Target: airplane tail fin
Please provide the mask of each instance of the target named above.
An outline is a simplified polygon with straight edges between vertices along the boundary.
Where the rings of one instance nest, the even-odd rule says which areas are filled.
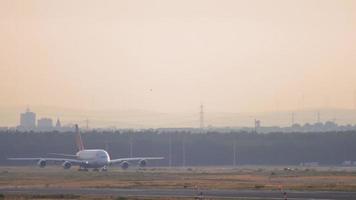
[[[79,129],[78,125],[76,123],[75,127],[76,139],[76,143],[78,150],[79,151],[84,150],[84,146],[83,143]]]

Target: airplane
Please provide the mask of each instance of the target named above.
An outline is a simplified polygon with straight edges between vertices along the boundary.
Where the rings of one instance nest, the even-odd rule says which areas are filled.
[[[115,164],[120,164],[122,169],[127,169],[130,165],[129,161],[138,161],[138,167],[145,167],[148,160],[160,160],[165,158],[163,157],[137,157],[125,158],[111,159],[107,151],[102,149],[85,149],[81,136],[78,125],[75,125],[76,139],[76,145],[79,151],[75,155],[69,154],[53,153],[49,153],[53,155],[66,157],[68,158],[53,158],[47,157],[49,158],[44,157],[30,158],[8,158],[8,160],[21,161],[37,161],[37,165],[42,168],[46,166],[48,162],[53,162],[55,163],[62,162],[62,167],[67,170],[71,168],[73,164],[79,166],[79,171],[88,171],[88,169],[93,169],[93,171],[107,171],[108,166]]]

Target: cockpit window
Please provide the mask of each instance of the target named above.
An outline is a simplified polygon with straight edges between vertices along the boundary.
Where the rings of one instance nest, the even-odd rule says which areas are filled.
[[[106,158],[107,156],[108,155],[104,152],[97,152],[97,156],[101,158]]]

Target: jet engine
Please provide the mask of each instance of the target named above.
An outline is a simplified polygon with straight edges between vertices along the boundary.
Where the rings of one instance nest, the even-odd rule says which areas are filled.
[[[46,166],[46,160],[41,159],[41,160],[38,161],[37,165],[42,168]]]
[[[121,163],[121,168],[125,170],[126,169],[129,167],[129,163],[126,161],[125,161]]]
[[[147,165],[147,161],[145,160],[140,160],[138,163],[139,167],[145,167]]]
[[[70,169],[72,165],[70,162],[66,161],[64,163],[63,161],[62,167],[65,169]]]

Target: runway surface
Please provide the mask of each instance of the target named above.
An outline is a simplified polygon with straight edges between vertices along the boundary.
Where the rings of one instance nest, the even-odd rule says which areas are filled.
[[[204,190],[182,189],[121,189],[93,188],[0,188],[0,193],[7,194],[66,194],[85,195],[120,196],[152,197],[197,197],[201,191],[204,197],[215,198],[223,198],[230,199],[234,198],[255,199],[283,199],[284,196],[281,191],[255,190]],[[288,199],[309,200],[313,199],[322,200],[352,200],[356,199],[356,192],[343,192],[321,191],[285,191],[287,195]]]

